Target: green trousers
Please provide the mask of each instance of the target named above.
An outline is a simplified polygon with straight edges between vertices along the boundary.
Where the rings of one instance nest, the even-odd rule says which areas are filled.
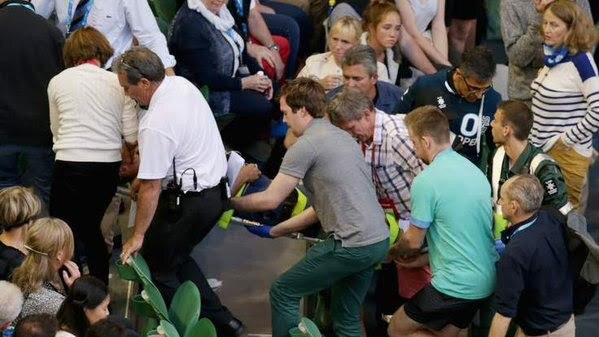
[[[343,248],[340,241],[330,238],[310,248],[306,257],[291,268],[272,284],[270,292],[273,337],[287,337],[289,329],[298,326],[300,319],[300,301],[302,297],[315,293],[321,290],[331,288],[331,307],[334,329],[337,337],[357,337],[362,336],[361,316],[361,306],[373,277],[374,267],[385,258],[389,247],[389,241],[385,240],[367,246],[355,248]]]

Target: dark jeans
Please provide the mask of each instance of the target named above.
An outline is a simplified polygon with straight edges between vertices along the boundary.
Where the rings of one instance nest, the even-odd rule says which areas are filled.
[[[21,145],[12,145],[0,145],[0,189],[17,185],[32,185],[37,191],[46,205],[48,204],[50,192],[52,171],[54,163],[54,153],[50,147],[27,146]],[[20,167],[19,163],[20,157],[23,161],[24,167]]]
[[[175,218],[167,207],[167,198],[164,192],[161,194],[155,215],[145,237],[142,254],[148,263],[155,283],[160,290],[166,302],[170,303],[177,288],[181,283],[190,280],[197,286],[201,295],[201,316],[209,318],[217,327],[224,325],[231,321],[233,317],[230,311],[222,305],[218,297],[208,284],[205,277],[200,268],[190,255],[193,249],[213,228],[224,209],[224,202],[222,192],[219,186],[196,193],[188,193],[181,197],[181,211]]]
[[[299,53],[307,51],[307,47],[308,39],[312,31],[312,25],[309,18],[305,12],[298,7],[291,5],[267,0],[263,0],[262,4],[275,10],[276,14],[263,14],[264,19],[272,35],[279,35],[288,39],[290,44],[290,53],[287,70],[286,78],[289,79],[295,78]]]
[[[252,90],[230,91],[231,104],[230,112],[236,115],[235,119],[221,131],[222,138],[225,144],[235,150],[242,150],[247,146],[268,133],[271,117],[276,108],[264,95]]]
[[[61,219],[69,225],[73,232],[75,240],[75,261],[81,266],[81,257],[85,255],[90,274],[98,278],[108,284],[109,264],[109,254],[101,230],[101,222],[104,214],[115,193],[118,182],[120,162],[103,163],[99,162],[73,162],[57,160],[54,167],[53,179],[51,191],[50,206],[50,215]]]

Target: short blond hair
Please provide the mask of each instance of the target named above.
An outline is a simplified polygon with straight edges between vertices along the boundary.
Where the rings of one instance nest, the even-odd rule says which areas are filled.
[[[64,259],[69,261],[72,257],[74,252],[74,239],[73,234],[69,226],[63,221],[59,219],[46,217],[36,220],[28,229],[25,242],[25,247],[29,253],[19,267],[14,270],[11,279],[13,283],[20,287],[24,294],[29,294],[36,291],[45,282],[57,280],[56,270],[53,270],[51,262],[57,259],[60,252],[65,254]]]
[[[13,186],[0,190],[0,226],[3,230],[8,231],[25,225],[36,218],[40,213],[42,206],[41,200],[37,197],[32,189],[20,186]]]
[[[426,136],[430,137],[438,144],[444,144],[450,141],[450,132],[448,119],[444,113],[437,107],[430,105],[419,107],[412,111],[405,117],[404,121],[408,129],[412,131],[418,137]]]
[[[558,0],[550,4],[545,10],[545,14],[549,11],[558,18],[565,23],[568,28],[568,32],[565,39],[564,44],[569,51],[571,55],[575,55],[581,52],[588,52],[595,48],[599,39],[599,34],[594,26],[591,18],[574,2],[570,0]],[[540,33],[544,36],[543,26],[541,26]]]
[[[343,35],[353,35],[355,41],[358,43],[362,34],[361,22],[357,19],[353,17],[349,16],[343,16],[335,21],[332,25],[329,32],[329,41],[332,34],[339,33]]]

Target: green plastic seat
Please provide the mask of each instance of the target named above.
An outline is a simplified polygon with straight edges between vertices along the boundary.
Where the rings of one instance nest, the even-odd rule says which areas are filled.
[[[202,318],[193,325],[186,333],[184,337],[217,337],[217,332],[215,327],[210,320],[206,318]]]
[[[298,326],[290,329],[288,334],[292,337],[322,337],[321,333],[314,322],[309,319],[304,317],[301,320]]]
[[[149,2],[155,16],[159,18],[164,20],[169,25],[176,13],[178,9],[177,2],[174,0],[150,0]]]
[[[154,318],[158,319],[159,317],[153,306],[149,302],[145,300],[141,294],[137,294],[131,299],[133,308],[137,316],[149,318]]]
[[[140,253],[135,256],[136,257],[130,256],[126,264],[121,261],[117,261],[117,268],[120,278],[126,280],[133,281],[142,284],[149,282],[151,282],[151,273],[149,267],[147,263]]]
[[[191,328],[198,320],[201,308],[201,300],[199,291],[196,285],[192,281],[187,281],[179,286],[173,298],[168,311],[170,322],[174,325],[181,336],[186,335],[186,331]]]
[[[177,331],[173,324],[166,320],[161,320],[159,325],[156,330],[159,334],[163,335],[166,337],[180,337],[180,335]]]
[[[160,293],[158,289],[154,284],[150,282],[144,285],[144,290],[142,290],[141,295],[144,300],[151,305],[159,318],[163,320],[168,320],[169,318],[168,310],[165,302]]]

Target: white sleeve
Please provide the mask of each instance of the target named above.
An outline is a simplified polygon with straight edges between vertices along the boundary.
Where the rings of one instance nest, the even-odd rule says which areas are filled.
[[[126,19],[131,29],[133,34],[138,41],[140,46],[143,46],[151,50],[159,56],[163,63],[165,68],[174,67],[176,63],[175,58],[169,53],[165,36],[160,32],[159,28],[150,8],[147,0],[130,0],[122,2],[124,3]]]
[[[31,0],[31,3],[34,5],[35,11],[38,15],[40,15],[45,18],[48,19],[54,11],[55,7],[55,0]]]
[[[53,81],[51,80],[49,83],[47,91],[48,95],[49,109],[49,113],[50,127],[53,137],[53,143],[56,143],[57,139],[58,125],[59,120],[58,119],[58,109],[55,98],[55,86]]]
[[[138,110],[137,105],[134,100],[130,98],[123,95],[123,101],[122,124],[122,134],[126,142],[132,144],[136,142],[138,137]]]
[[[137,178],[142,179],[160,179],[164,178],[169,174],[168,170],[171,168],[176,146],[174,140],[162,133],[151,129],[141,129],[139,135],[140,164]]]

